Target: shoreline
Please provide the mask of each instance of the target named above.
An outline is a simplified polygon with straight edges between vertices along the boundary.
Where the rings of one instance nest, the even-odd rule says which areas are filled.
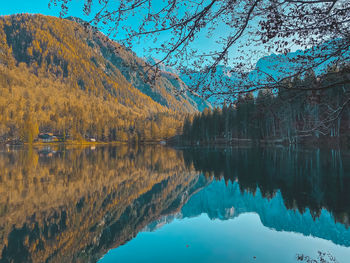
[[[185,141],[177,140],[173,140],[166,142],[172,146],[198,147],[212,146],[213,147],[219,146],[228,147],[284,147],[308,147],[312,146],[320,148],[326,147],[331,148],[341,148],[350,149],[350,141],[344,138],[324,139],[318,139],[304,140],[294,141],[290,142],[284,138],[274,139],[246,139],[232,138],[231,140],[227,140],[223,138],[219,138],[215,140],[205,141],[193,141],[183,140]]]
[[[342,140],[331,141],[327,140],[319,140],[301,141],[290,143],[288,141],[280,139],[266,140],[241,139],[235,138],[228,140],[221,138],[210,141],[199,141],[193,142],[187,141],[183,141],[178,138],[171,138],[167,140],[153,141],[142,141],[136,143],[132,141],[114,141],[108,142],[98,141],[94,142],[88,141],[76,141],[72,140],[64,141],[44,142],[22,143],[12,143],[0,142],[0,147],[4,147],[29,146],[33,147],[56,146],[106,146],[110,145],[112,146],[127,145],[131,146],[144,145],[158,145],[174,147],[223,147],[295,147],[302,146],[306,147],[313,146],[319,148],[327,147],[328,148],[343,148],[349,149],[350,147],[347,143],[342,143]]]
[[[153,145],[164,145],[168,143],[165,143],[165,144],[160,141],[149,141],[136,143],[127,141],[116,141],[106,142],[98,141],[94,142],[84,141],[67,141],[61,142],[63,141],[58,141],[56,142],[43,142],[23,143],[7,143],[2,142],[1,141],[0,146],[58,146],[62,145],[69,146],[88,146],[109,145],[138,145],[142,144]]]

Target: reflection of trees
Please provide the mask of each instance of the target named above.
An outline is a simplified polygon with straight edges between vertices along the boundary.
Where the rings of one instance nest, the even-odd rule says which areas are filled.
[[[85,148],[77,149],[41,149],[17,150],[6,153],[0,153],[0,169],[2,173],[0,177],[0,262],[24,262],[28,261],[39,262],[79,262],[94,261],[112,246],[118,246],[133,237],[143,227],[163,214],[174,212],[181,206],[196,184],[199,177],[187,169],[183,161],[182,153],[156,146],[136,149],[130,149],[126,147],[98,147],[94,150]]]
[[[345,160],[349,157],[334,150],[327,151],[315,150],[306,150],[302,151],[285,148],[263,149],[222,148],[216,149],[208,149],[202,148],[184,151],[185,163],[194,165],[195,169],[203,172],[208,176],[213,176],[217,178],[224,177],[226,181],[230,181],[238,180],[242,191],[246,190],[255,193],[258,186],[264,197],[271,197],[280,189],[286,206],[290,209],[297,209],[302,212],[309,208],[313,216],[317,217],[320,213],[323,207],[332,212],[336,220],[349,225],[350,203],[350,197],[348,194],[350,190],[350,177],[346,175],[350,172],[350,162]]]
[[[317,259],[314,259],[309,256],[302,254],[298,254],[296,255],[296,259],[298,262],[315,263],[319,263],[317,262],[324,263],[338,263],[337,259],[330,253],[329,252],[325,253],[327,252],[318,251]]]
[[[288,208],[303,211],[309,208],[315,218],[323,207],[333,213],[337,221],[348,224],[348,216],[350,212],[350,198],[347,194],[350,189],[350,178],[346,175],[350,169],[350,162],[346,161],[347,156],[337,151],[294,151],[282,148],[276,149],[236,149],[232,148],[210,149],[196,149],[180,151],[155,146],[132,149],[121,147],[110,147],[59,149],[37,149],[0,151],[0,262],[43,262],[94,262],[110,248],[118,246],[135,236],[143,227],[162,216],[178,211],[192,193],[206,184],[205,178],[195,175],[194,170],[204,172],[208,177],[223,178],[227,181],[238,180],[241,190],[255,193],[258,186],[265,197],[271,198],[279,189]]]

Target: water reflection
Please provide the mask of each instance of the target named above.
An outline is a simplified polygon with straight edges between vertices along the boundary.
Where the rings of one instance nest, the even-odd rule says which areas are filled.
[[[0,244],[1,262],[94,262],[112,247],[116,247],[131,239],[147,224],[163,215],[173,212],[185,202],[192,189],[197,189],[197,185],[205,181],[185,167],[181,152],[155,147],[132,149],[125,147],[98,147],[94,149],[19,149],[0,153],[0,197]]]
[[[230,220],[252,212],[259,216],[262,224],[272,230],[294,232],[321,238],[346,247],[350,247],[349,215],[350,209],[350,167],[349,156],[338,151],[322,150],[258,149],[209,148],[176,150],[158,146],[134,148],[120,146],[116,147],[74,148],[60,147],[5,149],[0,150],[0,262],[97,262],[109,249],[118,247],[133,239],[141,231],[154,231],[165,225],[171,225],[186,218],[197,218],[204,213],[211,219]],[[206,258],[210,258],[210,246]]]
[[[313,218],[320,216],[323,208],[332,213],[336,221],[349,225],[350,203],[350,152],[342,153],[338,150],[303,149],[299,150],[287,148],[240,149],[234,148],[222,148],[214,149],[188,149],[185,153],[185,159],[187,164],[193,163],[196,170],[203,172],[207,177],[224,178],[225,182],[232,181],[230,182],[238,181],[241,192],[246,191],[254,194],[259,188],[263,197],[269,199],[275,196],[276,192],[280,192],[285,205],[288,209],[297,210],[302,213],[309,209]]]
[[[227,220],[236,218],[246,213],[254,213],[258,215],[261,222],[266,227],[279,231],[284,231],[300,233],[306,236],[318,237],[323,239],[330,240],[334,243],[344,246],[350,247],[350,230],[346,225],[339,223],[335,223],[332,214],[325,209],[321,210],[316,219],[313,212],[307,208],[302,213],[293,209],[287,209],[280,191],[276,192],[272,198],[265,198],[259,188],[253,193],[244,191],[242,194],[238,182],[230,183],[226,186],[223,181],[214,182],[194,196],[184,206],[180,214],[180,218],[195,217],[199,216],[203,213],[207,214],[210,219],[214,219]]]

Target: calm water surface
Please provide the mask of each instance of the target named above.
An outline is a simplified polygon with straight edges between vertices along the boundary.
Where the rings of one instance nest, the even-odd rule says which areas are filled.
[[[55,147],[31,148],[0,148],[0,262],[228,262],[333,262],[350,263],[350,152],[329,149],[251,148],[198,148],[174,149],[157,146],[133,148],[122,146],[116,146],[83,148]]]

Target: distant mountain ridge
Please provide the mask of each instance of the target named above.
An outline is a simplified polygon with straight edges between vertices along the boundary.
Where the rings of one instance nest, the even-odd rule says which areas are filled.
[[[305,68],[311,67],[315,74],[320,75],[326,72],[328,66],[337,60],[336,56],[330,57],[328,60],[325,55],[330,54],[334,51],[341,40],[335,39],[317,47],[313,47],[305,50],[299,50],[285,54],[272,54],[260,58],[255,65],[254,69],[242,75],[229,66],[218,65],[213,76],[209,74],[208,78],[203,80],[204,73],[198,72],[194,72],[191,74],[179,74],[182,80],[189,86],[195,86],[199,81],[204,80],[201,86],[208,85],[213,85],[218,84],[217,89],[224,92],[228,92],[228,97],[230,92],[229,86],[233,87],[237,86],[246,85],[257,86],[262,84],[271,83],[275,80],[278,81],[285,77],[298,73],[301,68]],[[344,62],[350,62],[350,50],[345,51],[338,57]],[[208,101],[214,104],[219,104],[223,102],[223,96],[214,96],[208,99]],[[312,68],[311,65],[316,65]]]

